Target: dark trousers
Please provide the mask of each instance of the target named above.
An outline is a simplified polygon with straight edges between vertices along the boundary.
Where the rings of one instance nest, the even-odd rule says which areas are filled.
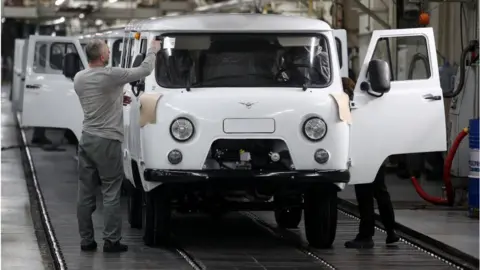
[[[376,199],[378,206],[382,222],[384,225],[386,230],[389,234],[394,232],[395,223],[395,219],[393,207],[389,193],[385,184],[385,168],[383,165],[379,170],[373,182],[369,184],[359,184],[355,185],[355,191],[361,219],[357,238],[367,239],[373,237],[375,231],[374,202],[374,198]]]

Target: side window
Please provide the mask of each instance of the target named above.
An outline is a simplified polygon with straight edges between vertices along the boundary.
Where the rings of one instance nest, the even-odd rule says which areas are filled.
[[[70,43],[53,43],[50,48],[50,50],[49,65],[52,70],[60,70],[60,72],[63,68],[63,59],[66,53],[77,53],[77,51],[74,44]]]
[[[46,43],[40,42],[36,42],[35,47],[34,59],[33,64],[33,72],[38,73],[46,73],[47,63],[47,48],[48,44]]]
[[[126,53],[127,43],[127,39],[124,37],[122,40],[121,46],[120,51],[121,49],[121,60],[120,67],[124,68],[125,67],[126,59]]]
[[[126,54],[126,67],[131,67],[132,61],[133,48],[134,44],[134,40],[135,39],[131,38],[128,40],[128,44]]]
[[[132,38],[125,39],[124,37],[123,42],[121,67],[123,68],[130,67],[131,62],[132,46],[133,48],[134,39]]]
[[[147,48],[147,40],[146,38],[142,38],[140,41],[140,53],[144,55],[146,54]],[[140,80],[141,83],[145,82],[145,78],[144,78]]]
[[[145,54],[147,50],[147,39],[143,38],[144,39],[141,39],[140,49],[140,53]]]
[[[336,46],[338,57],[340,68],[344,67],[343,66],[342,49],[342,45],[340,39],[336,38],[335,39]]]
[[[392,81],[419,80],[431,78],[431,70],[430,61],[428,53],[427,41],[424,36],[410,36],[406,37],[393,37],[378,39],[372,59],[380,59],[385,61],[390,65],[390,69]],[[397,44],[398,50],[396,56],[393,48],[393,44]]]
[[[117,67],[120,66],[121,54],[122,54],[121,47],[122,39],[119,39],[115,40],[112,46],[112,52],[111,50],[112,56],[112,65],[113,67]]]

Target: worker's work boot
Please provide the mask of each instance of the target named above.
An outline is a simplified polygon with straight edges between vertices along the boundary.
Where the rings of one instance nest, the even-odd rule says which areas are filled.
[[[372,239],[373,238],[358,238],[358,237],[353,240],[349,241],[346,242],[345,245],[346,248],[359,249],[370,249],[374,247],[374,243]]]
[[[389,245],[393,244],[399,241],[400,241],[400,237],[394,232],[390,233],[388,233],[387,236],[386,240],[386,244]]]
[[[112,241],[105,240],[104,246],[103,248],[103,252],[114,253],[120,252],[124,252],[128,251],[128,246],[120,243],[120,241],[114,242],[110,242]]]
[[[84,251],[95,251],[97,248],[97,243],[94,241],[89,244],[82,244],[81,246],[81,250]]]

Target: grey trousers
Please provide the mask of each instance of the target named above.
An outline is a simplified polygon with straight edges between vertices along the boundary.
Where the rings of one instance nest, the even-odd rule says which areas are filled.
[[[79,176],[77,206],[77,216],[80,236],[81,236],[81,245],[88,245],[94,241],[94,229],[92,219],[92,215],[96,208],[96,200],[97,188],[100,187],[103,197],[103,210],[104,222],[103,239],[115,242],[121,239],[122,222],[120,202],[121,188],[124,175],[123,168],[121,141],[111,140],[88,134],[84,132],[79,143],[78,152],[78,164]]]

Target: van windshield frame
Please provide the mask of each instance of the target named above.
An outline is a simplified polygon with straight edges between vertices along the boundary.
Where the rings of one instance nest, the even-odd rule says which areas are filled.
[[[157,53],[155,68],[155,78],[158,85],[164,88],[212,88],[227,87],[231,88],[246,87],[258,87],[297,88],[301,87],[316,88],[326,88],[331,84],[334,74],[332,66],[331,49],[329,37],[322,33],[213,33],[204,32],[200,33],[165,33],[159,36],[162,41],[162,47]]]

